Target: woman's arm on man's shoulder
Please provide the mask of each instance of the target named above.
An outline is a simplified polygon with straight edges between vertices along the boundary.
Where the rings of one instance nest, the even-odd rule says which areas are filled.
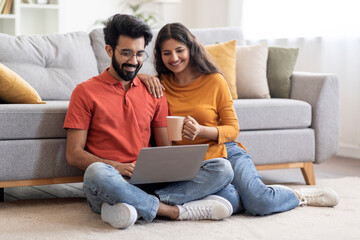
[[[157,98],[161,98],[163,95],[163,91],[165,91],[165,88],[161,83],[158,77],[143,73],[142,73],[137,74],[137,75],[141,81],[147,88],[148,92],[152,95]]]

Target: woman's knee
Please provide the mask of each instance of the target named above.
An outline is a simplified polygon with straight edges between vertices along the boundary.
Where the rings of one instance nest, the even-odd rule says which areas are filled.
[[[232,181],[234,176],[234,172],[230,163],[228,160],[221,158],[212,159],[214,160],[214,170],[215,178],[220,180],[228,185]]]
[[[250,213],[251,215],[256,216],[261,216],[268,215],[272,213],[273,213],[274,206],[271,203],[263,201],[253,201],[247,206],[246,207],[246,211]]]
[[[224,188],[216,193],[214,194],[224,198],[230,202],[233,208],[233,214],[245,211],[243,210],[241,200],[238,192],[235,187],[231,184],[229,184]]]
[[[223,164],[222,162],[223,166],[223,175],[224,175],[228,176],[228,180],[230,184],[231,183],[234,177],[234,172],[232,166],[230,162],[224,159]]]

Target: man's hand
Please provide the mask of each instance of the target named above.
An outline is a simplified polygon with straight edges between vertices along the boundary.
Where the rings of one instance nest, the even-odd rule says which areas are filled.
[[[132,175],[133,169],[134,171],[135,164],[133,163],[119,163],[115,165],[114,168],[119,171],[120,174],[124,176],[131,177]]]
[[[193,140],[200,134],[201,130],[201,125],[199,125],[195,119],[189,116],[187,116],[184,121],[183,134],[184,138],[185,138],[192,141]]]
[[[159,98],[163,96],[163,91],[165,91],[165,87],[162,85],[160,81],[157,77],[142,73],[137,74],[137,75],[142,82],[146,85],[147,89],[151,95],[152,94],[155,97]]]

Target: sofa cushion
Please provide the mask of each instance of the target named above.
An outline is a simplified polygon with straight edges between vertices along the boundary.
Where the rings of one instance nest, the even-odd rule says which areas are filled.
[[[261,44],[260,45],[240,46],[236,47],[236,82],[237,88],[238,98],[270,98],[269,88],[266,75],[266,71],[268,55],[268,46]]]
[[[33,179],[40,179],[79,176],[81,176],[85,173],[81,170],[68,164],[65,157],[66,139],[35,139],[31,140],[16,140],[0,141],[0,181],[11,181]]]
[[[90,39],[87,33],[83,32],[73,32],[75,33],[59,34],[24,36],[20,36],[16,37],[5,34],[0,34],[0,62],[17,73],[37,91],[43,100],[68,100],[73,90],[77,84],[90,78],[98,74],[96,59],[90,43]]]
[[[290,163],[301,162],[315,162],[315,136],[314,129],[308,128],[304,129],[294,129],[272,130],[246,131],[241,131],[237,140],[244,145],[252,157],[253,162],[257,165]]]
[[[236,59],[235,55],[236,49],[236,40],[232,40],[227,42],[209,45],[206,45],[205,47],[214,62],[219,68],[223,74],[226,81],[228,85],[231,95],[234,100],[238,98],[236,86],[236,74],[235,67]]]
[[[299,49],[297,48],[269,47],[268,59],[267,64],[267,78],[269,86],[270,92],[271,97],[276,98],[289,98],[291,85],[290,84],[290,78],[294,69],[298,54]]]
[[[66,131],[62,128],[68,107],[68,101],[47,101],[47,104],[0,104],[0,140],[13,139],[21,139],[62,138],[66,137]]]
[[[249,130],[262,130],[275,129],[306,128],[310,126],[312,117],[310,104],[306,102],[292,99],[241,99],[237,100],[234,100],[234,105],[239,123],[240,131]]]
[[[4,65],[0,63],[0,99],[8,103],[42,104],[44,103],[39,95],[34,88],[30,85],[22,78],[16,73]]]
[[[107,54],[105,50],[105,42],[104,37],[103,28],[99,28],[91,31],[89,35],[91,40],[91,45],[93,49],[97,62],[98,72],[101,73],[108,67],[110,66],[111,60]]]
[[[232,40],[236,40],[238,45],[242,45],[245,43],[243,35],[241,29],[237,27],[222,27],[220,28],[213,28],[191,29],[190,30],[197,38],[203,45],[215,44],[220,42],[224,42]],[[103,31],[102,27],[98,29],[95,29],[90,33],[91,43],[94,50],[97,61],[98,67],[98,72],[103,72],[106,67],[110,66],[111,60],[107,55],[105,51],[105,44]],[[155,75],[156,73],[154,66],[154,53],[153,55],[154,45],[159,29],[155,29],[157,30],[153,30],[153,39],[145,49],[145,51],[149,54],[149,58],[144,62],[143,66],[139,72],[144,73]]]

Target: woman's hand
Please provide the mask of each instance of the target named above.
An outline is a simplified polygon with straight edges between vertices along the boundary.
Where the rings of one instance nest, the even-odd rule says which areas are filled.
[[[217,127],[204,126],[197,123],[197,121],[193,118],[189,116],[188,115],[185,119],[184,123],[183,132],[183,137],[186,139],[193,141],[197,136],[215,141],[218,141],[219,136],[219,132],[217,128]]]
[[[135,164],[133,163],[118,163],[114,168],[119,171],[120,174],[124,176],[131,177],[132,175],[133,169],[134,171]]]
[[[199,125],[195,119],[189,116],[187,116],[184,121],[183,133],[183,137],[187,139],[192,141],[193,140],[200,134],[201,130],[201,125]]]
[[[151,95],[152,94],[155,97],[159,98],[163,96],[163,91],[165,91],[165,89],[158,78],[154,76],[148,75],[150,74],[139,73],[137,75],[142,82],[146,85],[147,89]]]

